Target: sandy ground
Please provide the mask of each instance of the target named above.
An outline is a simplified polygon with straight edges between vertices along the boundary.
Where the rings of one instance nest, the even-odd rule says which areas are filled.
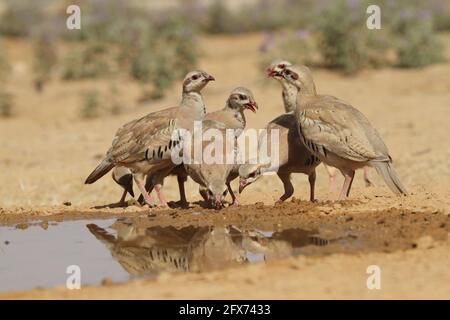
[[[84,288],[75,292],[61,288],[20,293],[2,294],[1,298],[325,298],[450,298],[450,243],[448,239],[448,215],[450,211],[450,144],[448,129],[450,114],[450,62],[422,69],[410,70],[387,69],[364,71],[354,77],[347,77],[325,70],[313,70],[318,92],[335,95],[350,102],[364,113],[380,132],[389,148],[396,168],[411,195],[401,199],[392,195],[372,169],[370,172],[376,187],[366,188],[359,172],[356,177],[351,196],[352,205],[328,202],[337,195],[328,193],[326,172],[322,165],[318,167],[317,198],[321,201],[315,206],[296,201],[281,208],[272,206],[282,192],[282,186],[276,177],[265,177],[247,188],[240,198],[243,208],[226,208],[220,212],[208,210],[195,221],[187,221],[190,210],[155,210],[158,224],[180,225],[184,223],[199,224],[203,221],[233,220],[236,214],[250,215],[256,223],[291,220],[307,214],[312,224],[315,220],[311,214],[316,214],[318,223],[327,219],[339,219],[347,214],[357,217],[359,212],[364,219],[357,219],[359,228],[366,228],[374,235],[371,242],[386,236],[371,215],[382,214],[385,221],[394,223],[397,213],[426,215],[434,213],[441,218],[431,218],[434,228],[420,229],[429,223],[423,220],[417,229],[411,219],[388,233],[394,243],[405,231],[408,239],[386,251],[380,243],[360,252],[338,252],[321,256],[290,258],[261,264],[197,274],[162,274],[155,280],[141,280],[126,284]],[[134,206],[126,208],[107,208],[120,198],[121,191],[108,176],[93,185],[85,186],[83,181],[109,146],[115,130],[124,122],[178,102],[181,90],[176,85],[165,100],[145,105],[135,104],[141,89],[124,79],[64,83],[56,80],[50,83],[42,94],[37,94],[31,87],[29,49],[25,43],[9,42],[8,47],[13,63],[13,75],[9,86],[15,97],[17,115],[10,119],[0,119],[0,224],[14,224],[45,215],[49,219],[81,218],[139,213],[148,211]],[[260,107],[259,113],[247,115],[248,127],[260,128],[283,111],[279,85],[267,80],[259,66],[257,49],[262,37],[256,34],[230,38],[218,37],[203,39],[200,44],[204,51],[200,66],[216,77],[217,81],[205,89],[204,96],[208,110],[217,110],[223,106],[229,92],[238,85],[251,88]],[[124,107],[123,114],[90,120],[80,119],[81,91],[94,87],[106,92],[113,81],[118,87]],[[382,268],[382,290],[368,290],[366,286],[366,267],[374,263]],[[305,200],[308,196],[307,177],[295,175],[295,198]],[[178,200],[176,181],[170,177],[166,183],[167,198]],[[196,184],[188,181],[188,197],[192,202],[199,199]],[[249,205],[260,202],[261,209]],[[450,37],[443,36],[448,45]]]

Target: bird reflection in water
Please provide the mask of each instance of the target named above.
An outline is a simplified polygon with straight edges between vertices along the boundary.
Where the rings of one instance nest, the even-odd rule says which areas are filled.
[[[111,230],[101,228],[94,224],[88,224],[87,227],[91,233],[109,249],[112,255],[129,274],[137,276],[157,274],[162,271],[171,272],[200,272],[221,269],[251,262],[273,260],[298,255],[301,247],[308,245],[327,245],[327,240],[322,240],[317,243],[318,238],[313,236],[318,232],[299,229],[288,229],[278,232],[263,232],[256,230],[242,230],[234,226],[206,226],[198,227],[190,226],[177,229],[172,226],[165,227],[157,226],[147,226],[141,221],[126,218],[119,219],[111,226]]]

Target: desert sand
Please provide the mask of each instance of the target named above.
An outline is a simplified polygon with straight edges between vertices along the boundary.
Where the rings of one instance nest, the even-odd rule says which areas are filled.
[[[163,100],[143,105],[136,104],[141,89],[127,79],[64,82],[54,79],[40,95],[32,89],[29,49],[23,42],[7,42],[13,68],[13,74],[9,86],[15,97],[16,117],[0,120],[0,225],[13,225],[34,218],[57,220],[126,215],[147,212],[156,213],[156,224],[181,226],[221,221],[227,223],[246,216],[255,224],[267,222],[289,225],[291,220],[305,219],[305,223],[323,223],[350,217],[356,228],[368,230],[368,247],[358,252],[332,252],[322,255],[279,259],[265,263],[208,272],[188,274],[163,273],[155,279],[88,287],[73,291],[62,288],[33,290],[29,292],[0,294],[0,298],[149,298],[169,299],[184,298],[290,298],[345,298],[450,298],[450,242],[448,237],[450,218],[450,145],[448,125],[450,117],[450,62],[415,70],[392,69],[366,70],[351,78],[325,69],[312,69],[318,91],[342,98],[361,110],[381,134],[390,150],[397,171],[409,193],[408,197],[398,198],[391,193],[372,168],[370,174],[375,186],[365,187],[361,172],[357,172],[350,199],[342,204],[334,201],[337,195],[328,192],[326,171],[322,165],[317,168],[317,204],[308,204],[308,184],[306,175],[294,175],[295,200],[279,207],[272,207],[284,189],[276,176],[264,177],[246,189],[240,197],[241,207],[220,210],[198,209],[204,214],[191,218],[192,209],[151,209],[132,206],[126,208],[108,207],[120,199],[121,190],[108,175],[93,185],[83,185],[84,180],[110,145],[113,134],[121,124],[150,112],[176,104],[180,96],[180,86],[176,85]],[[263,37],[259,34],[232,37],[220,36],[201,38],[202,53],[200,67],[216,77],[216,81],[205,89],[204,96],[208,111],[222,108],[229,93],[235,86],[246,86],[252,90],[260,108],[256,114],[247,113],[247,127],[260,128],[283,111],[280,86],[274,81],[268,80],[258,62],[258,47]],[[124,109],[122,114],[88,120],[79,118],[80,92],[95,87],[106,92],[113,81],[117,86]],[[380,290],[370,290],[366,288],[367,267],[374,264],[382,268],[382,286]],[[169,200],[178,200],[178,189],[174,177],[166,179],[165,188]],[[192,203],[200,199],[196,184],[190,179],[187,185],[187,197]],[[447,57],[450,58],[450,36],[442,35],[447,44]],[[390,239],[387,247],[380,239]],[[337,183],[339,189],[343,180],[340,176]],[[402,213],[408,217],[403,221],[399,217]]]

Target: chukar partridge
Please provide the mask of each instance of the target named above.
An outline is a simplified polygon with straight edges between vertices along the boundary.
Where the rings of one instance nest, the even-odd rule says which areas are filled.
[[[170,172],[175,166],[172,160],[172,151],[180,152],[180,146],[182,142],[182,137],[179,129],[193,130],[194,121],[202,121],[206,111],[202,96],[200,92],[214,77],[203,71],[192,71],[186,75],[183,81],[183,90],[181,102],[179,106],[151,113],[139,119],[130,122],[119,128],[105,157],[102,161],[87,178],[85,184],[92,184],[116,166],[123,166],[129,168],[138,187],[148,205],[154,206],[153,198],[146,192],[144,176],[158,172]],[[160,197],[163,191],[160,190]]]
[[[255,113],[258,108],[258,106],[254,98],[253,94],[249,89],[242,87],[238,87],[231,91],[224,108],[220,110],[206,114],[205,121],[216,121],[224,124],[223,128],[234,130],[234,135],[235,139],[239,137],[245,129],[246,121],[244,111],[248,109]],[[238,201],[232,190],[230,183],[238,177],[238,172],[239,166],[235,165],[230,173],[230,176],[228,177],[227,186],[231,196],[232,196],[232,205],[239,205]],[[207,191],[201,187],[199,192],[206,201],[209,197]]]
[[[231,129],[235,130],[235,137],[239,136],[245,128],[246,122],[244,111],[248,109],[255,113],[258,108],[258,106],[251,91],[248,88],[238,87],[231,92],[224,108],[215,112],[207,113],[204,118],[205,124],[212,124],[220,122],[220,127],[223,129]],[[188,205],[185,194],[184,184],[188,175],[183,165],[179,165],[170,172],[170,175],[177,175],[180,194],[180,203],[184,206]],[[165,178],[155,174],[155,176],[148,176],[146,186],[147,191],[151,191],[157,180],[159,180],[162,185]],[[200,185],[200,193],[206,201],[209,197],[207,189]],[[227,182],[227,186],[231,189],[230,182],[238,176],[237,169],[231,174],[231,180]],[[238,204],[237,199],[232,191],[229,191],[233,199],[233,204]]]
[[[318,95],[316,89],[311,72],[306,66],[287,66],[280,74],[298,89],[297,104],[295,115],[298,122],[299,135],[306,148],[323,162],[340,170],[345,179],[339,199],[344,199],[348,197],[356,169],[362,168],[367,165],[374,167],[383,178],[388,187],[395,193],[406,195],[406,191],[392,165],[392,159],[386,146],[379,134],[362,113],[351,105],[335,97],[327,95]]]
[[[184,163],[186,170],[191,178],[200,185],[200,192],[204,199],[217,209],[222,208],[225,195],[229,191],[234,204],[236,197],[231,189],[230,182],[238,176],[232,173],[237,172],[237,160],[236,162],[237,149],[233,142],[227,141],[227,134],[224,124],[213,120],[208,120],[203,122],[202,137],[209,133],[217,133],[212,140],[202,139],[202,147],[201,151],[202,159],[196,159],[192,156],[190,161]]]
[[[268,76],[272,77],[277,80],[281,84],[282,88],[282,96],[284,107],[286,112],[294,112],[296,108],[297,92],[297,88],[283,77],[281,73],[285,68],[294,65],[290,62],[285,60],[274,60],[270,65],[267,70]],[[329,177],[329,191],[334,193],[335,187],[335,182],[337,171],[337,169],[324,163],[326,169]],[[372,186],[373,184],[370,180],[367,167],[364,167],[364,179],[366,186]]]
[[[314,193],[316,176],[315,168],[322,162],[306,148],[300,140],[297,127],[297,121],[293,113],[286,113],[272,120],[266,127],[266,132],[261,133],[259,140],[258,148],[266,148],[266,150],[273,150],[273,148],[278,148],[278,163],[256,164],[247,164],[241,165],[239,169],[240,183],[239,192],[241,193],[245,187],[259,179],[263,174],[271,172],[276,172],[283,184],[284,188],[284,193],[276,203],[280,203],[292,196],[294,189],[291,179],[291,173],[303,173],[308,175],[310,186],[310,201],[314,201],[315,197]],[[270,142],[270,137],[273,130],[276,130],[279,138],[278,142],[278,146],[272,146]]]

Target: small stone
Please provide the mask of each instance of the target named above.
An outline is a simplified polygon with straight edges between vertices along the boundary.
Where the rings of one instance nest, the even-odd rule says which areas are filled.
[[[264,208],[264,203],[262,202],[256,202],[255,205],[256,208],[259,209]]]
[[[48,221],[42,221],[39,225],[42,229],[47,230],[48,228]]]
[[[67,206],[71,206],[73,204],[69,201],[65,201],[64,203],[63,201],[63,205]]]
[[[17,224],[16,227],[15,225],[16,229],[20,229],[23,230],[27,229],[29,225],[26,223],[19,223],[21,224]]]
[[[9,245],[10,243],[10,241],[6,240],[4,242],[5,245]]]

